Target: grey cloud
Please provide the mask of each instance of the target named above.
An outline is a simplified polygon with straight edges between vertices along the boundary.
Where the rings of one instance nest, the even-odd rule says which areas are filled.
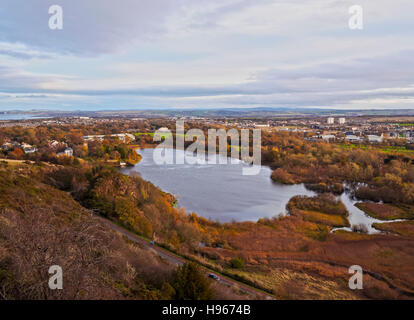
[[[182,19],[187,27],[193,29],[209,28],[215,25],[220,16],[257,4],[257,0],[103,0],[48,0],[2,0],[0,6],[0,40],[12,43],[18,42],[50,52],[79,55],[96,55],[115,52],[134,45],[140,41],[150,41],[155,37],[162,35],[168,31],[168,18]],[[62,6],[64,19],[63,30],[50,30],[48,26],[49,17],[48,10],[52,4]],[[271,2],[275,0],[261,0],[260,3]],[[209,9],[212,4],[213,9]]]
[[[178,11],[184,0],[173,1],[165,0],[121,0],[117,1],[109,0],[73,0],[69,1],[59,0],[50,1],[46,0],[27,1],[23,0],[2,0],[0,6],[0,41],[15,43],[20,42],[35,48],[45,49],[52,52],[88,55],[94,55],[116,51],[126,44],[133,42],[137,39],[144,40],[165,30],[165,20],[171,12]],[[50,30],[48,26],[49,17],[48,10],[53,3],[62,6],[64,21],[63,30]]]
[[[129,97],[132,99],[142,97],[175,101],[194,101],[199,102],[208,98],[212,103],[219,102],[231,105],[248,105],[299,106],[334,106],[340,104],[346,104],[356,100],[387,98],[388,99],[406,99],[414,97],[414,64],[412,51],[401,51],[391,55],[356,59],[333,63],[323,63],[310,66],[287,69],[274,69],[256,74],[251,82],[243,84],[220,86],[157,86],[147,88],[100,90],[54,90],[42,89],[41,83],[55,81],[54,76],[34,76],[18,72],[18,70],[6,67],[0,67],[0,92],[38,94],[53,94],[74,95],[88,97],[100,97],[104,100],[111,97],[125,98]]]
[[[274,92],[276,90],[284,92],[316,92],[357,91],[390,88],[406,87],[414,84],[414,51],[403,51],[385,56],[377,56],[369,58],[361,58],[333,63],[328,63],[316,64],[311,66],[286,69],[273,69],[262,73],[256,74],[254,78],[256,81],[254,85],[263,89],[266,88]]]
[[[30,52],[22,52],[11,50],[1,50],[0,48],[0,55],[10,56],[11,57],[25,60],[30,59],[36,59],[34,58],[41,59],[45,59],[53,57],[49,54],[46,54]]]
[[[28,93],[26,92],[35,93],[40,89],[42,83],[46,81],[55,81],[59,79],[55,76],[45,75],[37,75],[24,72],[16,68],[4,66],[0,65],[0,92],[9,93]]]

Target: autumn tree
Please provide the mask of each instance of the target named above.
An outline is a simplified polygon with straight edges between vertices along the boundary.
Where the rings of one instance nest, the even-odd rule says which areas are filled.
[[[214,298],[214,293],[211,287],[211,283],[209,279],[203,273],[200,268],[197,264],[190,262],[192,263],[187,263],[177,268],[173,275],[172,282],[171,284],[175,291],[175,299],[180,300],[209,300]]]

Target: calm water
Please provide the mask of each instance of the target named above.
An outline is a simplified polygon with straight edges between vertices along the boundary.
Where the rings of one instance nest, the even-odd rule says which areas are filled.
[[[46,117],[39,117],[29,114],[0,114],[0,121],[3,120],[16,120],[31,119],[44,118],[48,118]]]
[[[175,164],[157,165],[153,159],[153,149],[143,149],[138,151],[143,157],[140,163],[132,168],[121,169],[124,174],[132,171],[138,171],[144,179],[149,181],[163,190],[177,196],[179,206],[184,207],[189,212],[195,212],[204,217],[223,222],[228,222],[232,220],[241,221],[256,221],[260,218],[268,217],[286,213],[285,207],[291,197],[298,195],[314,195],[315,193],[306,189],[303,185],[286,186],[274,183],[270,178],[271,170],[266,167],[262,167],[258,175],[247,176],[242,174],[244,164],[240,161],[236,164],[219,165],[207,164],[185,164],[181,165]],[[187,152],[186,156],[193,158],[195,157]],[[174,150],[179,153],[185,153],[181,150]]]
[[[143,157],[140,163],[134,167],[120,169],[123,173],[127,174],[133,171],[139,172],[144,179],[151,182],[159,188],[176,196],[180,206],[185,208],[189,212],[195,212],[201,216],[222,222],[237,221],[256,221],[261,218],[286,214],[286,205],[292,196],[301,195],[313,196],[315,193],[306,189],[303,185],[297,185],[289,186],[276,183],[270,179],[271,171],[268,167],[262,166],[259,174],[251,176],[242,175],[242,169],[245,165],[240,161],[236,164],[217,165],[207,164],[173,164],[157,165],[153,159],[153,149],[142,149],[138,151]],[[357,202],[344,193],[341,198],[350,213],[349,218],[351,225],[361,223],[366,225],[370,233],[378,232],[371,225],[375,222],[382,222],[366,215],[353,205]],[[195,159],[194,155],[186,153],[187,157]],[[183,150],[175,150],[176,153],[184,154]]]

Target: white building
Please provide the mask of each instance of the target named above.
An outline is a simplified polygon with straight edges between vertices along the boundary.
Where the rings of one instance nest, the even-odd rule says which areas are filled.
[[[327,124],[334,124],[334,118],[333,117],[329,117],[327,120]]]
[[[126,142],[127,139],[131,140],[129,141],[134,141],[135,139],[134,135],[133,135],[129,133],[122,133],[120,134],[102,135],[91,135],[85,136],[82,138],[86,141],[102,141],[106,138],[104,137],[115,137],[119,138],[122,142]]]
[[[383,135],[379,136],[375,135],[367,135],[367,138],[369,142],[381,143],[383,140]]]
[[[69,157],[73,156],[73,149],[71,148],[66,148],[64,151],[57,154],[58,157],[62,156],[66,156]]]
[[[343,125],[344,124],[346,123],[346,119],[344,118],[339,118],[338,122],[339,120],[339,124]]]
[[[347,135],[345,139],[346,141],[353,142],[358,142],[362,140],[361,138],[355,135]]]
[[[21,147],[24,152],[24,153],[28,154],[29,153],[33,153],[37,152],[37,148],[34,147],[29,144],[23,143],[22,142]]]
[[[85,136],[82,138],[86,141],[100,141],[104,140],[105,135],[87,135],[89,136]]]
[[[325,135],[321,135],[321,137],[323,140],[328,142],[336,139],[336,136],[331,134],[327,134]]]

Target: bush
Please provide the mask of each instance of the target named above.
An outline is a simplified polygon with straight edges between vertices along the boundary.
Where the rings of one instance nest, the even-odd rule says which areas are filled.
[[[194,263],[190,262],[183,265],[177,268],[173,275],[171,284],[175,292],[175,300],[210,300],[214,298],[214,292],[210,286],[211,282],[202,271],[198,265]]]
[[[230,267],[236,269],[240,269],[244,268],[244,266],[245,264],[243,259],[238,257],[235,257],[230,260]]]
[[[296,182],[291,174],[290,174],[283,169],[279,168],[280,169],[277,169],[272,173],[271,178],[272,179],[277,182],[290,185],[295,184]]]
[[[368,231],[367,227],[363,224],[359,224],[357,225],[353,225],[352,227],[352,231],[355,232],[367,234],[368,232]]]

